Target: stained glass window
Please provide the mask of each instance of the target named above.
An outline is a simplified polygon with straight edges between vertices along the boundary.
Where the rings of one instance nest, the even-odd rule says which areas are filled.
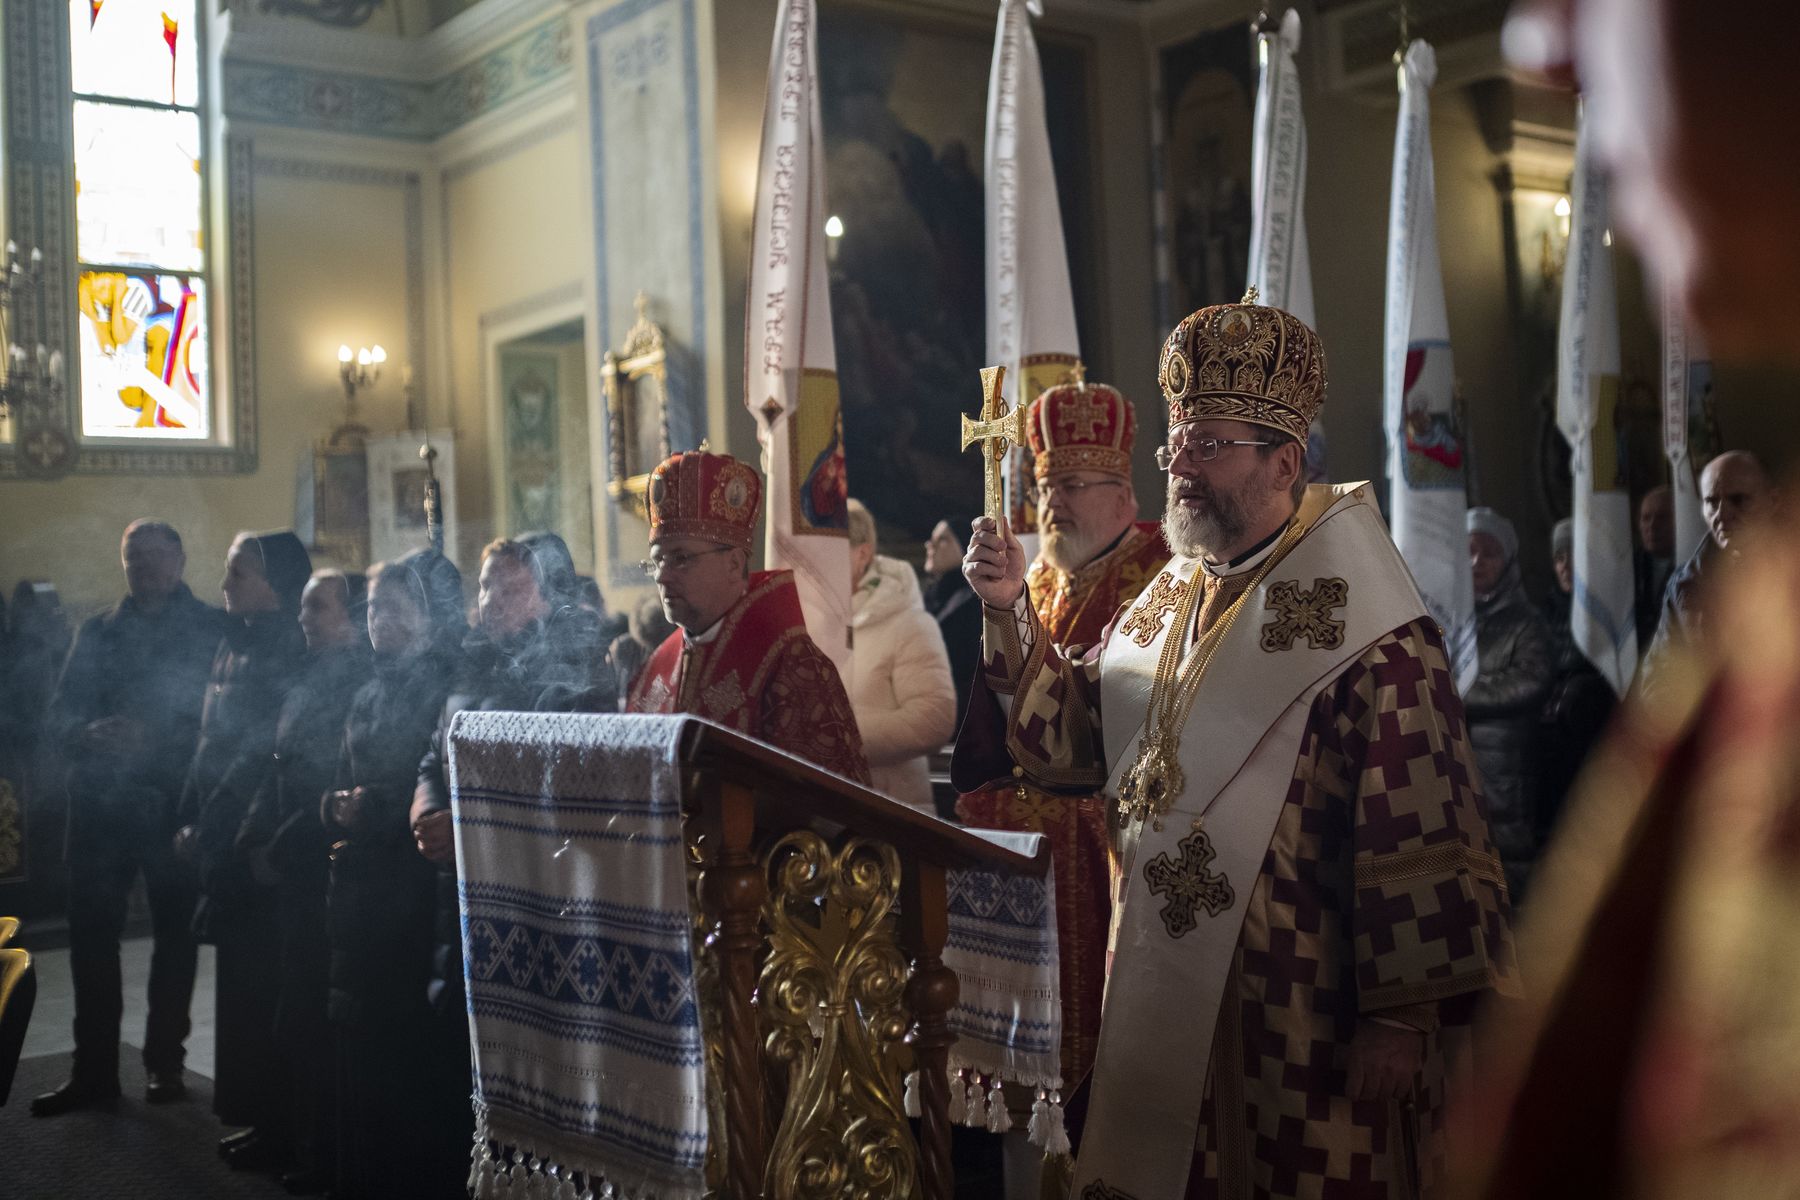
[[[82,433],[89,437],[205,440],[213,434],[208,361],[203,120],[200,105],[200,43],[196,0],[69,0],[77,229],[79,357]]]

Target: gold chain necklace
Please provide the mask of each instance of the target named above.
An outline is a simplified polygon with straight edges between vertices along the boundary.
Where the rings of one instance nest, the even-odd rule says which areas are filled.
[[[1265,577],[1304,533],[1305,526],[1296,516],[1243,592],[1228,607],[1217,623],[1196,641],[1183,662],[1180,645],[1195,616],[1203,586],[1199,578],[1192,579],[1162,646],[1153,681],[1146,729],[1135,761],[1122,782],[1116,811],[1121,824],[1134,820],[1154,820],[1153,828],[1160,832],[1163,818],[1185,787],[1185,774],[1179,763],[1179,737],[1196,699],[1201,681],[1218,648],[1251,595],[1255,593]]]

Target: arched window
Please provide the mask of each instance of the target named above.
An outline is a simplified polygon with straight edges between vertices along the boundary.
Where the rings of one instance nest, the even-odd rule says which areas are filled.
[[[77,431],[82,438],[206,442],[218,436],[210,369],[206,218],[207,141],[204,117],[202,15],[195,0],[71,0],[68,6],[75,201]]]

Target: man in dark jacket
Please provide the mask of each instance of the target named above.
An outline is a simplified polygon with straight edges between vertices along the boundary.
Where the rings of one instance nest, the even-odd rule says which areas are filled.
[[[125,529],[121,553],[128,594],[113,609],[82,624],[51,705],[50,735],[64,759],[69,796],[70,964],[75,993],[74,1070],[67,1084],[32,1101],[32,1114],[47,1117],[117,1097],[122,991],[120,943],[129,892],[143,873],[153,922],[153,947],[148,984],[149,1007],[143,1054],[151,1103],[179,1099],[185,1092],[182,1073],[197,950],[190,926],[195,904],[194,884],[170,852],[177,800],[197,739],[210,665],[223,633],[224,615],[195,598],[182,580],[186,560],[178,533],[165,523],[140,519]]]
[[[1708,635],[1705,623],[1707,594],[1718,587],[1718,576],[1732,570],[1744,552],[1742,535],[1768,518],[1774,505],[1774,492],[1767,470],[1753,452],[1732,450],[1714,457],[1703,469],[1700,482],[1702,508],[1709,534],[1689,560],[1671,575],[1663,594],[1661,618],[1642,663],[1640,689],[1646,691],[1658,686],[1658,676],[1677,647],[1700,640]]]

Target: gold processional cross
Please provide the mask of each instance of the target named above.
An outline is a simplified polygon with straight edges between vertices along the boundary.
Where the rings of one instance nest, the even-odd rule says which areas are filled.
[[[962,450],[980,441],[984,465],[985,514],[999,523],[1005,511],[1002,478],[1002,468],[1010,446],[1024,446],[1026,442],[1025,412],[1022,406],[1015,406],[1010,412],[1006,410],[1002,392],[1005,370],[1004,365],[981,369],[983,404],[979,420],[962,415]]]

